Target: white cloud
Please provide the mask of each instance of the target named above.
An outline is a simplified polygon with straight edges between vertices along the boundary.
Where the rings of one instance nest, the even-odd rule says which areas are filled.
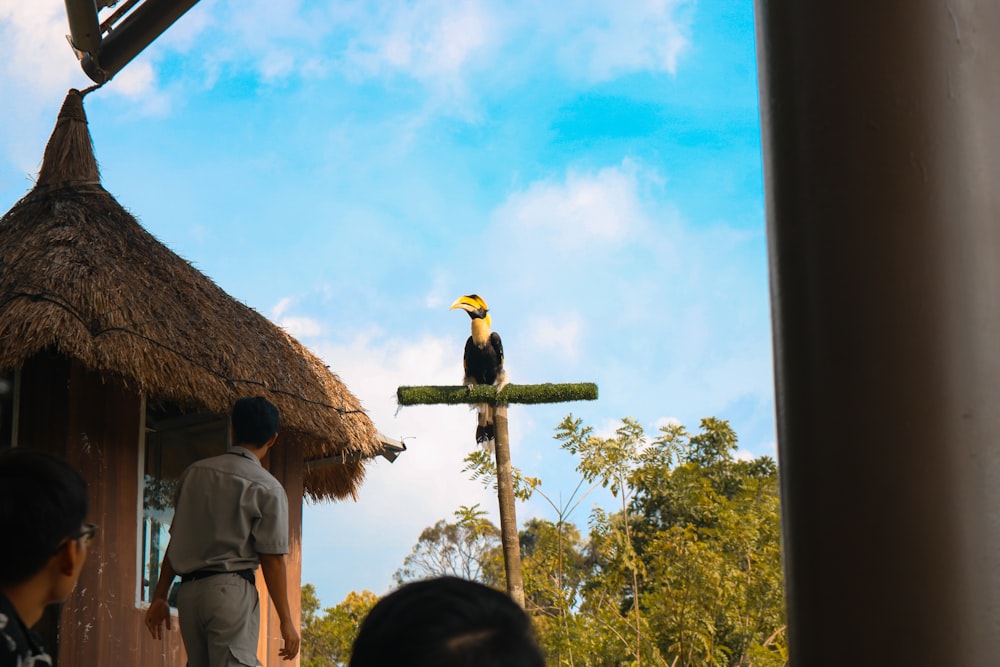
[[[294,71],[297,64],[294,55],[288,52],[275,51],[269,54],[267,58],[261,60],[259,66],[261,75],[265,82],[273,82],[286,77]]]
[[[215,0],[201,0],[155,40],[158,45],[180,52],[188,52],[195,47],[212,32],[219,30],[214,13],[219,3]]]
[[[465,3],[452,3],[445,0],[419,0],[414,3],[381,5],[377,20],[366,20],[348,49],[347,60],[363,74],[374,75],[387,71],[401,71],[422,80],[448,82],[452,85],[457,84],[458,77],[469,62],[491,46],[496,33],[491,26],[494,21],[484,3],[474,1]]]
[[[4,45],[4,56],[1,66],[7,89],[11,88],[11,81],[15,82],[19,94],[36,94],[55,89],[65,89],[82,76],[77,59],[65,36],[69,33],[64,4],[58,0],[35,0],[31,2],[6,2],[0,5],[0,40]]]
[[[560,10],[576,19],[569,24],[577,28],[561,42],[561,60],[567,69],[579,72],[588,79],[601,81],[632,72],[643,71],[676,73],[680,55],[689,47],[690,9],[694,4],[685,0],[638,0],[623,3],[612,0],[576,2],[578,11],[560,5]]]
[[[316,320],[306,317],[286,317],[278,321],[277,324],[294,337],[298,338],[305,337],[315,337],[321,335],[322,331],[321,325]]]
[[[673,426],[683,426],[683,424],[679,418],[672,416],[664,417],[657,419],[654,423],[654,427],[657,433],[664,427]]]
[[[272,308],[272,320],[289,334],[295,338],[312,337],[318,337],[324,332],[318,320],[304,316],[287,316],[286,314],[295,301],[292,297],[286,297],[279,300],[277,304]]]
[[[169,47],[187,51],[195,37],[202,39],[211,82],[226,65],[255,69],[265,82],[275,82],[291,76],[323,77],[335,66],[356,79],[403,75],[421,82],[432,90],[439,106],[469,107],[469,90],[478,82],[493,86],[501,76],[514,85],[522,79],[518,69],[530,63],[546,62],[581,80],[601,81],[638,71],[675,73],[681,56],[690,46],[691,0],[639,0],[625,4],[611,0],[570,0],[565,3],[427,0],[398,3],[383,3],[361,0],[320,8],[294,0],[278,3],[261,0],[221,2],[192,10],[197,15],[168,38]],[[210,44],[203,38],[210,28],[214,37]]]
[[[140,99],[150,94],[156,87],[156,76],[152,64],[147,60],[134,60],[116,75],[111,83],[107,84],[107,92],[116,93],[131,99]]]
[[[5,91],[4,116],[0,128],[0,158],[32,178],[37,170],[47,137],[55,121],[57,111],[68,89],[72,87],[83,88],[91,83],[83,73],[76,57],[65,37],[69,30],[63,3],[59,0],[35,0],[31,2],[0,2],[0,40],[4,55],[0,62],[0,90]],[[0,183],[0,189],[17,188],[13,183]],[[7,95],[16,96],[16,100],[6,100]],[[32,184],[26,179],[25,190]]]
[[[435,310],[451,303],[455,296],[449,296],[453,290],[451,287],[452,280],[450,274],[444,270],[440,268],[434,271],[432,284],[425,298],[425,305],[428,309]]]
[[[388,338],[380,329],[369,329],[346,343],[321,342],[313,347],[314,352],[324,359],[344,381],[352,392],[365,399],[366,408],[375,421],[377,427],[391,437],[398,437],[407,433],[393,433],[391,428],[382,424],[392,422],[396,411],[395,390],[399,385],[452,385],[460,382],[462,372],[461,361],[461,342],[429,337],[413,340]]]
[[[427,82],[449,81],[453,86],[472,63],[495,69],[501,61],[505,67],[517,63],[521,55],[531,52],[534,58],[559,63],[564,71],[589,80],[605,80],[635,71],[676,72],[680,56],[690,47],[689,33],[693,3],[688,0],[640,0],[624,3],[613,0],[578,0],[555,4],[531,2],[491,2],[483,0],[457,4],[446,0],[419,0],[409,4],[366,6],[361,26],[352,26],[358,34],[348,51],[348,61],[364,76],[376,76],[388,72],[401,72]]]
[[[405,75],[423,83],[433,93],[425,113],[460,113],[470,121],[478,119],[477,103],[469,91],[479,84],[495,88],[501,76],[514,85],[523,78],[519,68],[543,62],[589,80],[604,80],[634,71],[676,71],[679,56],[688,46],[688,0],[641,0],[624,4],[607,0],[580,0],[557,6],[526,2],[426,0],[389,4],[360,0],[327,7],[298,1],[247,0],[243,2],[203,0],[184,15],[119,74],[103,94],[122,95],[149,116],[169,113],[171,99],[162,89],[160,64],[170,54],[185,54],[200,70],[185,67],[185,78],[195,73],[202,85],[212,87],[226,72],[252,70],[267,84],[278,84],[292,77],[323,78],[336,66],[359,78]],[[42,104],[71,86],[91,86],[64,37],[69,31],[63,3],[57,0],[5,3],[0,8],[0,39],[7,55],[0,67],[0,85],[37,98]]]
[[[0,89],[17,95],[17,103],[6,105],[4,121],[0,126],[0,143],[3,159],[27,174],[34,175],[60,104],[69,88],[84,89],[94,84],[83,71],[78,60],[67,39],[69,28],[64,3],[59,0],[33,0],[29,2],[0,2],[0,44],[4,44],[4,58],[0,60]],[[100,91],[94,94],[121,96],[137,104],[139,111],[146,114],[163,114],[169,107],[169,98],[156,90],[156,75],[150,60],[144,54],[131,63]],[[0,188],[10,187],[9,183],[0,183]]]
[[[69,27],[64,3],[58,0],[34,0],[30,2],[9,2],[0,7],[0,40],[5,46],[5,57],[0,65],[6,88],[15,82],[20,95],[38,96],[45,100],[52,90],[63,90],[73,87],[82,89],[93,84],[84,74],[77,58],[68,41]],[[140,58],[130,63],[106,87],[108,92],[134,98],[145,95],[155,87],[156,79],[151,63]]]
[[[202,84],[213,88],[224,71],[254,71],[265,83],[274,84],[294,76],[316,77],[327,71],[323,60],[327,54],[321,39],[338,23],[334,9],[307,5],[298,0],[240,0],[220,2],[202,2],[184,16],[182,28],[180,21],[163,36],[164,44],[172,50],[197,55],[204,67]]]
[[[361,0],[324,8],[296,0],[274,2],[269,0],[221,1],[204,0],[187,12],[140,56],[146,65],[128,64],[110,88],[134,100],[157,89],[157,65],[169,52],[198,56],[204,69],[202,77],[211,85],[225,68],[254,69],[265,82],[276,82],[291,76],[323,77],[336,62],[363,77],[401,74],[415,78],[452,98],[464,99],[472,73],[501,70],[516,81],[516,64],[524,53],[533,53],[531,62],[559,60],[564,68],[599,81],[633,71],[676,71],[679,56],[688,46],[690,0],[640,0],[623,4],[612,0],[579,0],[556,6],[527,2],[424,0],[388,4]],[[3,79],[17,82],[18,90],[49,95],[49,91],[90,85],[64,37],[69,31],[64,4],[59,0],[4,3],[0,10],[0,38],[7,54],[1,67]],[[154,110],[162,112],[166,102],[158,100]]]
[[[272,309],[272,317],[279,320],[293,302],[293,297],[284,297],[278,301],[278,302]]]
[[[580,357],[582,332],[584,327],[582,318],[576,313],[561,315],[558,320],[550,317],[542,317],[534,320],[528,327],[528,336],[533,343],[547,353],[561,357],[571,362],[577,361]]]
[[[536,181],[523,190],[512,193],[504,203],[493,212],[495,225],[513,227],[516,232],[542,240],[541,245],[549,243],[568,249],[594,244],[615,244],[628,240],[649,223],[639,196],[636,167],[627,161],[619,166],[607,167],[596,172],[586,173],[572,170],[567,173],[563,181]]]
[[[593,436],[603,439],[612,439],[616,437],[618,429],[622,427],[624,423],[622,419],[614,418],[608,418],[593,426]]]

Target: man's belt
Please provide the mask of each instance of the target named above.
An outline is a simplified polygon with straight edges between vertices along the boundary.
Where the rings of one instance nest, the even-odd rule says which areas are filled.
[[[202,579],[213,576],[225,574],[235,574],[240,576],[253,585],[255,585],[255,569],[247,569],[235,571],[228,571],[206,570],[202,569],[186,574],[181,575],[181,579],[182,583],[186,583]]]

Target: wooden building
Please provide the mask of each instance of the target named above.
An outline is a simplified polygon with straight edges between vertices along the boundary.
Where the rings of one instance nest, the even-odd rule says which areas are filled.
[[[150,638],[142,622],[168,535],[172,493],[180,472],[193,460],[225,451],[228,435],[227,413],[237,397],[263,394],[281,411],[282,432],[265,465],[284,485],[289,496],[292,551],[289,558],[289,591],[300,590],[302,499],[339,499],[355,495],[368,458],[382,452],[378,434],[356,398],[322,362],[266,318],[227,295],[210,280],[155,239],[101,186],[80,92],[69,92],[46,150],[36,186],[0,219],[0,447],[33,447],[60,453],[83,472],[90,485],[90,519],[101,526],[79,583],[71,598],[39,625],[60,666],[127,665],[183,665],[186,657],[176,628],[164,643]],[[262,616],[259,656],[266,664],[277,664],[281,640],[276,617],[259,574]],[[300,614],[297,596],[293,596],[293,614]]]

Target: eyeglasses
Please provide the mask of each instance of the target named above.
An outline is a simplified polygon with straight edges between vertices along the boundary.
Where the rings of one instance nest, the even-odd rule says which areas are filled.
[[[58,553],[65,545],[71,541],[81,540],[89,543],[96,535],[98,531],[98,527],[97,524],[89,523],[84,523],[78,531],[68,536],[61,541],[57,547],[54,553]]]
[[[91,523],[84,523],[81,529],[75,535],[71,536],[71,539],[84,540],[91,541],[96,535],[98,531],[98,527],[97,524]]]

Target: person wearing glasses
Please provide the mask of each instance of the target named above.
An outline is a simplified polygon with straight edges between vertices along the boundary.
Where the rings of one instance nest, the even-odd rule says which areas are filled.
[[[145,622],[154,639],[163,638],[163,624],[172,628],[167,597],[173,577],[180,574],[182,583],[177,593],[178,622],[190,667],[256,666],[260,609],[254,574],[258,564],[280,620],[280,630],[284,643],[278,654],[285,660],[293,660],[299,650],[299,631],[291,616],[287,587],[285,556],[289,550],[288,500],[284,488],[260,463],[277,440],[279,425],[278,408],[262,397],[238,399],[231,414],[234,447],[224,454],[195,462],[181,475],[170,532],[171,536]]]
[[[15,448],[0,452],[0,535],[4,546],[0,550],[0,667],[18,667],[34,665],[51,665],[52,661],[39,639],[29,628],[41,619],[46,606],[65,601],[76,585],[97,527],[84,521],[88,512],[87,483],[80,474],[61,458],[45,452],[23,448]]]

